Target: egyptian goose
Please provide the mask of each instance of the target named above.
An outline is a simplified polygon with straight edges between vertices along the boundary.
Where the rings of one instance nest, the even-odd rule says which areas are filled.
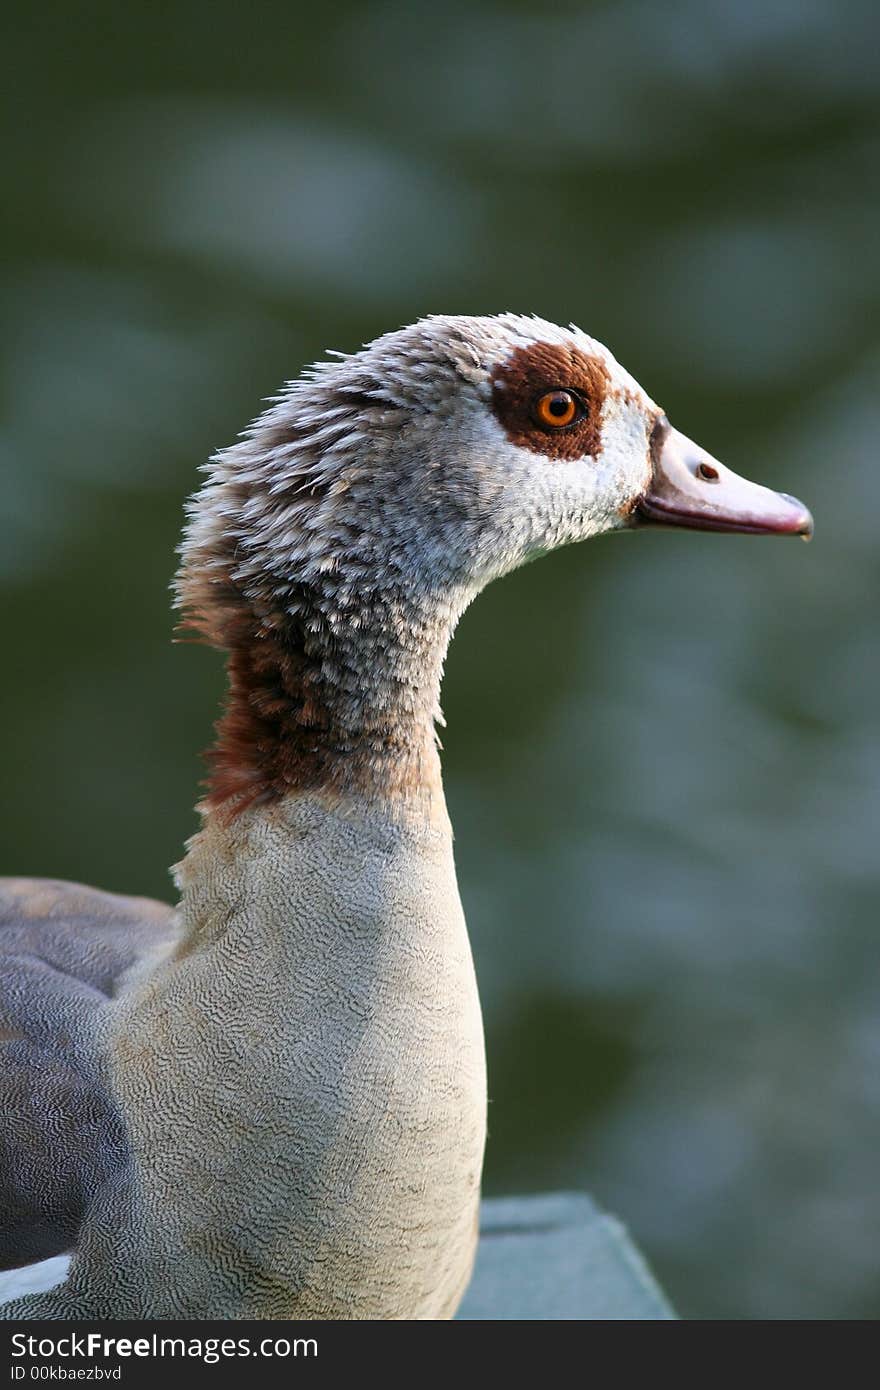
[[[193,632],[228,653],[229,695],[213,751],[202,825],[177,870],[178,908],[48,881],[7,880],[0,891],[3,1198],[2,1261],[10,1268],[76,1250],[63,1284],[4,1305],[4,1318],[451,1318],[468,1283],[474,1254],[486,1113],[483,1031],[469,942],[459,901],[435,735],[444,656],[460,613],[488,582],[542,552],[598,534],[648,525],[809,536],[812,522],[801,503],[738,478],[684,437],[598,341],[534,317],[431,317],[308,371],[286,387],[234,446],[216,456],[189,508],[176,595]]]

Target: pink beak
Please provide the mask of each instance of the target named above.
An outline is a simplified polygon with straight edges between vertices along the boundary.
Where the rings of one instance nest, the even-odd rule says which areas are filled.
[[[725,467],[672,427],[664,416],[660,416],[654,428],[651,440],[653,475],[646,491],[636,504],[634,524],[670,525],[702,530],[800,536],[808,540],[813,534],[813,520],[807,508],[795,498],[747,481]]]

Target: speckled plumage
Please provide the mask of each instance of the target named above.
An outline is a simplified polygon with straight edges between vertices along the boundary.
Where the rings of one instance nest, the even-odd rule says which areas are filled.
[[[54,1255],[72,1248],[91,1196],[118,1167],[126,1152],[125,1127],[102,1077],[94,1043],[95,1023],[127,974],[139,962],[174,939],[173,909],[150,900],[118,896],[79,885],[46,880],[0,879],[0,1116],[0,1193],[3,1199],[0,1226],[0,1270]]]
[[[220,724],[203,824],[177,874],[182,900],[172,918],[159,904],[125,915],[105,986],[82,996],[95,947],[71,920],[72,967],[62,982],[9,956],[7,993],[30,1056],[21,1075],[55,1086],[72,1058],[73,1078],[53,1129],[25,1112],[0,1128],[9,1153],[38,1152],[50,1237],[8,1232],[25,1258],[49,1252],[77,1228],[75,1257],[64,1285],[2,1306],[0,1317],[100,1318],[197,1317],[439,1318],[452,1316],[472,1268],[486,1107],[482,1030],[469,944],[459,901],[434,732],[445,651],[463,607],[493,578],[552,547],[632,525],[658,466],[658,425],[672,442],[678,490],[662,515],[699,525],[688,444],[598,342],[541,320],[505,314],[496,318],[433,317],[292,382],[235,446],[215,457],[189,511],[177,592],[188,625],[229,654],[230,703]],[[531,393],[568,387],[579,393],[578,435],[542,434]],[[807,514],[776,498],[775,530],[804,530]],[[91,1106],[104,1141],[93,1167],[81,1141]],[[548,364],[571,364],[572,380],[548,381]],[[109,908],[103,898],[90,917],[97,937]],[[731,530],[733,521],[715,506],[712,526]],[[23,920],[39,884],[14,909]]]
[[[213,821],[197,838],[181,871],[183,941],[171,958],[103,1015],[102,1043],[110,1089],[127,1120],[128,1155],[87,1217],[69,1282],[31,1305],[33,1316],[72,1317],[369,1317],[450,1315],[464,1288],[473,1252],[485,1121],[485,1083],[479,1010],[466,930],[457,901],[448,828],[389,822],[382,814],[342,815],[305,798],[244,813],[227,826]],[[466,1191],[458,1168],[465,1155]]]

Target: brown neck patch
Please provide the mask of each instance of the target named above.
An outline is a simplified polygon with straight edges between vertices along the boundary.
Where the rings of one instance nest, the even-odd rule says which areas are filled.
[[[575,347],[539,342],[518,348],[496,372],[492,381],[492,407],[509,440],[513,443],[556,460],[568,460],[601,454],[601,410],[610,385],[610,375],[605,362]],[[535,415],[535,404],[545,393],[558,390],[571,391],[584,405],[584,415],[570,426],[557,429],[541,425]]]
[[[357,664],[364,634],[351,644],[335,641],[328,629],[320,594],[305,584],[291,587],[288,597],[297,613],[265,611],[260,617],[231,580],[212,575],[211,616],[207,619],[216,633],[218,611],[222,611],[222,644],[228,649],[227,670],[229,685],[224,711],[216,727],[216,742],[206,755],[210,772],[203,808],[233,816],[251,805],[276,801],[291,793],[319,792],[332,800],[354,796],[412,802],[430,798],[440,784],[431,707],[414,700],[406,711],[386,703],[381,709],[371,706],[359,694],[370,690],[372,670],[362,671]],[[208,624],[199,612],[190,610],[186,625],[202,636]]]

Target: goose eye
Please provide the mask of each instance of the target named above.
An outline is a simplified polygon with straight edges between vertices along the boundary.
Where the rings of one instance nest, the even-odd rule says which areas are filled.
[[[571,392],[564,390],[554,390],[539,397],[535,403],[534,412],[537,423],[547,428],[558,429],[568,426],[579,417],[579,402]]]

